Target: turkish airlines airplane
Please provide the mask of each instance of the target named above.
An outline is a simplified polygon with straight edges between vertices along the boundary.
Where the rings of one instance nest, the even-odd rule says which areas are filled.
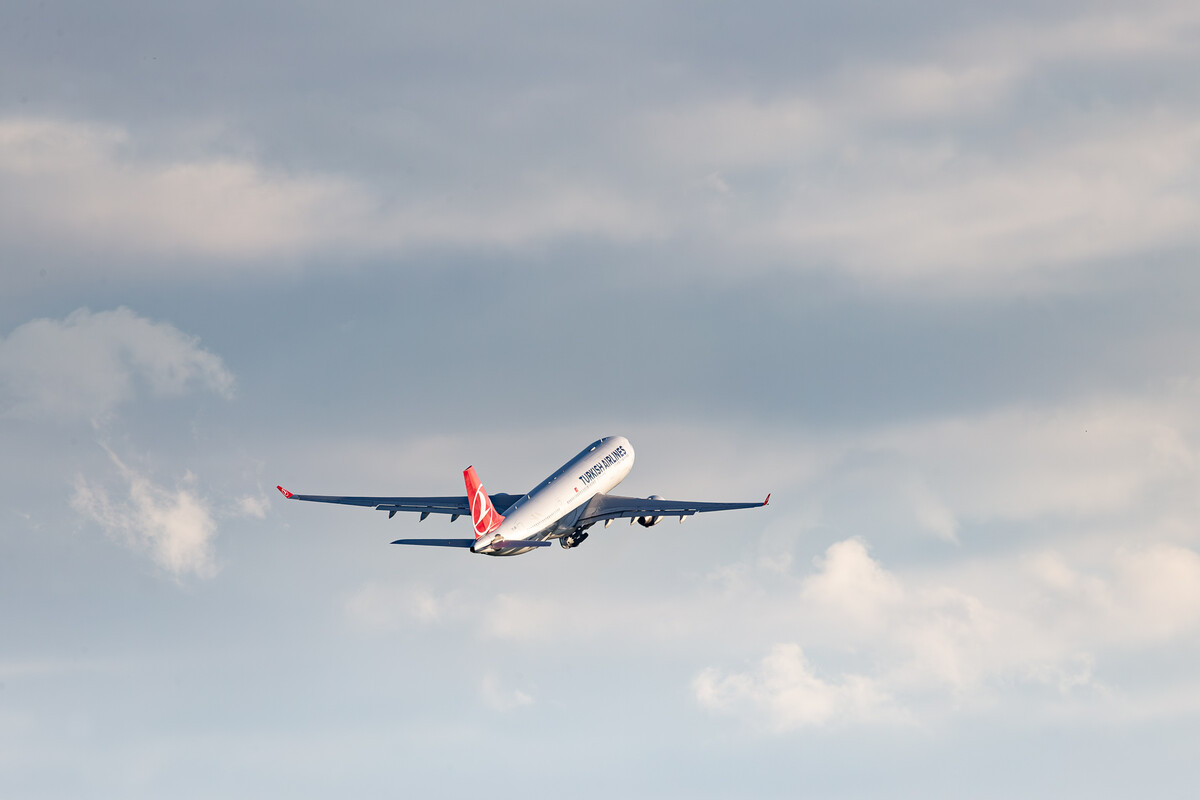
[[[548,545],[556,538],[564,549],[576,547],[588,536],[587,529],[599,521],[608,526],[614,519],[627,517],[649,528],[668,516],[687,517],[696,513],[767,506],[770,496],[760,503],[720,503],[665,500],[655,494],[646,499],[606,494],[627,476],[634,463],[634,451],[627,438],[607,437],[594,442],[525,495],[487,494],[472,466],[463,471],[467,496],[431,497],[352,497],[301,495],[276,487],[288,499],[369,507],[388,512],[390,518],[400,511],[419,513],[421,522],[431,514],[450,514],[452,521],[469,514],[473,522],[475,538],[449,539],[400,539],[392,544],[469,548],[474,553],[496,556],[520,555]]]

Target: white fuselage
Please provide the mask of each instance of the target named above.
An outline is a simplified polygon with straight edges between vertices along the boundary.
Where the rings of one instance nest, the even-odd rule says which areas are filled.
[[[627,476],[634,462],[634,451],[628,440],[620,435],[596,441],[557,470],[536,487],[513,504],[505,513],[505,518],[498,529],[480,536],[471,551],[491,555],[519,555],[534,548],[507,548],[497,551],[490,547],[493,541],[543,541],[560,537],[570,533],[575,529],[574,523],[583,508],[596,494],[609,492]]]

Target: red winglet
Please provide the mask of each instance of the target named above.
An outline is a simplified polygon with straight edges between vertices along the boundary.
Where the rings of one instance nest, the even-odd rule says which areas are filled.
[[[768,494],[762,505],[766,507],[769,503],[770,497],[770,493],[768,493]]]
[[[475,533],[477,540],[481,535],[494,531],[499,528],[505,517],[497,513],[472,465],[463,472]]]
[[[281,486],[277,485],[277,489],[286,497],[284,498],[292,499],[293,495],[290,491],[286,490]]]

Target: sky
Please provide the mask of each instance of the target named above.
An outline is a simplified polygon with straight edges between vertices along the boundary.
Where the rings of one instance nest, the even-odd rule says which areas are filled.
[[[501,3],[44,3],[0,5],[0,794],[9,799],[467,796],[925,798],[1191,797],[1200,747],[1200,435],[1200,11],[1193,2]],[[286,502],[273,487],[325,494],[455,494],[472,463],[491,492],[525,492],[593,439],[626,435],[638,459],[621,492],[691,500],[771,501],[768,508],[597,530],[582,547],[496,560],[443,549],[390,547],[396,537],[462,535],[464,523]]]

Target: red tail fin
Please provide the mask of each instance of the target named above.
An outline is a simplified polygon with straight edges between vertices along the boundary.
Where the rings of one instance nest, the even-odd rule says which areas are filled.
[[[482,535],[496,530],[504,520],[504,516],[497,513],[472,465],[464,471],[464,477],[475,533],[477,539]]]

